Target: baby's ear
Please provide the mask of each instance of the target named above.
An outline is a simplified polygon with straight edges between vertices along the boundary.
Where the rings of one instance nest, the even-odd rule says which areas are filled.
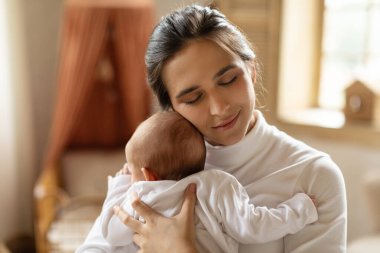
[[[143,174],[146,181],[156,181],[160,179],[157,176],[151,169],[147,168],[142,168],[141,170]]]

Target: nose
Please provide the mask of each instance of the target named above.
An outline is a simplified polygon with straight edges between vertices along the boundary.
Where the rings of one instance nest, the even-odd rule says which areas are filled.
[[[216,116],[224,115],[228,108],[229,108],[229,104],[227,99],[222,96],[218,94],[214,94],[213,96],[210,96],[209,103],[209,107],[210,113],[211,115]]]

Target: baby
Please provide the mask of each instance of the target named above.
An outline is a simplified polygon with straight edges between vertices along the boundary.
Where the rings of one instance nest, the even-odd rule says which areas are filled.
[[[138,216],[131,206],[135,193],[151,207],[168,217],[177,214],[180,210],[183,198],[183,192],[190,183],[197,183],[197,204],[195,209],[196,233],[197,245],[199,252],[238,252],[239,243],[262,243],[281,238],[288,234],[296,233],[305,226],[317,220],[317,212],[313,201],[307,194],[299,193],[274,208],[261,207],[249,202],[249,198],[243,186],[231,175],[220,170],[203,170],[206,153],[203,137],[193,125],[176,112],[170,111],[157,113],[141,123],[127,144],[125,148],[127,165],[113,177],[109,177],[109,190],[100,216],[102,235],[109,245],[105,246],[99,242],[98,247],[108,252],[138,252],[138,247],[133,242],[133,232],[114,215],[113,209],[115,205],[121,206],[126,212],[143,222],[143,218]],[[83,252],[90,247],[97,247],[96,242],[87,241],[76,252]]]

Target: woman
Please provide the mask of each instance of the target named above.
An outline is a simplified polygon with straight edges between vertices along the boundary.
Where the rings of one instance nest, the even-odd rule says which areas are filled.
[[[160,21],[150,39],[146,56],[149,82],[162,108],[175,110],[197,127],[204,136],[207,148],[206,169],[217,168],[233,174],[245,187],[253,203],[273,207],[298,192],[314,195],[319,203],[318,209],[319,219],[316,223],[308,226],[298,233],[284,237],[283,239],[264,244],[241,245],[239,252],[265,252],[269,253],[286,252],[346,252],[346,201],[344,181],[339,169],[332,161],[329,156],[298,141],[266,123],[264,117],[255,107],[255,89],[257,74],[257,64],[254,53],[245,37],[220,12],[204,7],[194,5],[175,11]],[[135,209],[147,220],[144,224],[130,218],[122,211],[117,212],[126,224],[136,231],[134,240],[141,248],[141,252],[196,252],[194,241],[193,214],[195,199],[193,185],[186,193],[182,211],[178,216],[171,218],[162,217],[138,200],[134,203]]]

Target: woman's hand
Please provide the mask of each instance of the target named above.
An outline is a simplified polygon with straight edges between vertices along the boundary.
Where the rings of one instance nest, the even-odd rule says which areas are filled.
[[[180,213],[173,217],[169,218],[163,216],[148,206],[139,199],[137,199],[131,204],[137,213],[144,218],[145,223],[142,223],[127,214],[118,206],[114,207],[114,212],[122,221],[126,225],[135,232],[133,240],[140,248],[139,252],[144,253],[170,252],[187,253],[197,253],[195,242],[194,212],[196,200],[196,184],[190,184],[185,191],[184,200]]]

